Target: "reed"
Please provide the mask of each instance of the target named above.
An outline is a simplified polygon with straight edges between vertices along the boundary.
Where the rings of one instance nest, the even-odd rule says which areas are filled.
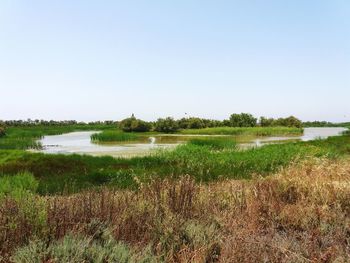
[[[128,133],[117,130],[106,130],[100,133],[96,133],[91,135],[91,140],[94,142],[117,142],[134,141],[138,140],[140,136],[134,133]]]

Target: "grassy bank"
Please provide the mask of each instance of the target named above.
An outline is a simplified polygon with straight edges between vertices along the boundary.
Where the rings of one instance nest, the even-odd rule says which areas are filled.
[[[0,149],[18,149],[39,148],[42,146],[36,141],[46,135],[57,135],[65,133],[77,131],[98,130],[110,129],[113,126],[109,125],[83,125],[75,124],[77,125],[55,126],[43,126],[39,125],[26,127],[8,127],[6,130],[6,135],[0,138]]]
[[[198,182],[208,182],[227,178],[238,179],[251,179],[255,174],[266,175],[288,165],[294,161],[312,157],[328,156],[329,157],[344,156],[350,153],[350,136],[340,136],[326,139],[307,142],[289,143],[266,146],[242,151],[233,146],[235,142],[211,140],[192,140],[188,144],[179,146],[171,151],[160,151],[150,156],[136,157],[129,159],[117,159],[110,157],[96,157],[80,155],[48,155],[37,153],[31,153],[23,151],[5,150],[0,151],[0,174],[14,174],[25,171],[31,172],[39,181],[38,192],[42,194],[51,193],[68,193],[77,192],[83,189],[104,185],[125,189],[136,189],[143,183],[149,182],[153,178],[177,178],[188,173]]]
[[[205,185],[196,183],[188,176],[182,177],[175,181],[154,179],[150,184],[141,186],[139,191],[116,191],[106,188],[92,190],[69,196],[40,197],[34,194],[29,186],[20,197],[9,195],[0,201],[0,253],[5,261],[16,262],[184,262],[348,262],[350,258],[348,247],[350,165],[348,159],[340,160],[315,159],[287,168],[266,179],[258,177],[252,181],[226,180]]]
[[[180,131],[181,134],[185,134],[208,135],[233,135],[237,136],[240,135],[263,136],[279,136],[300,135],[303,133],[303,129],[298,128],[280,127],[256,127],[248,128],[228,127],[213,127],[215,128],[192,129],[185,129]]]

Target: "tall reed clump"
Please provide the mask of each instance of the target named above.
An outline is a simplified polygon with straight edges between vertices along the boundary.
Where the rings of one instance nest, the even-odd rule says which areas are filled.
[[[96,133],[91,135],[91,140],[94,142],[120,142],[131,141],[135,141],[139,139],[139,137],[137,134],[133,133],[128,133],[120,131],[104,130],[106,131],[104,131],[100,133]]]
[[[233,150],[237,149],[237,143],[233,140],[230,138],[194,138],[188,141],[189,142],[187,143],[191,145],[204,146],[214,150]]]

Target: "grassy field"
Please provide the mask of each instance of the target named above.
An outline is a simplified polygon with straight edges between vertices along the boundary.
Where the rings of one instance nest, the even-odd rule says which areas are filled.
[[[349,216],[350,135],[346,133],[342,136],[306,142],[291,142],[241,150],[231,137],[194,138],[172,150],[160,150],[149,156],[128,159],[79,155],[48,155],[21,150],[16,143],[7,145],[12,149],[0,149],[0,262],[2,257],[4,262],[217,262],[318,262],[323,260],[345,262],[350,259],[347,247]],[[64,129],[48,128],[44,130],[23,129],[22,133],[16,128],[8,133],[7,137],[37,139],[45,133],[60,134]]]

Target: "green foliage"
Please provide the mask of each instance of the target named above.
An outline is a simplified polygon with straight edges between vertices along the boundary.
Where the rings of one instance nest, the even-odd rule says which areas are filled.
[[[5,131],[5,127],[0,126],[0,137],[5,136],[6,132]]]
[[[189,117],[191,118],[183,118],[179,120],[178,119],[178,124],[181,129],[198,129],[206,127],[210,127],[208,126],[211,125],[210,120],[207,121],[203,119],[194,117]]]
[[[273,136],[300,135],[303,133],[303,129],[296,128],[282,127],[248,127],[244,128],[238,127],[214,127],[216,128],[193,129],[182,130],[180,131],[182,134],[205,135],[230,135],[237,136],[241,135],[264,136]]]
[[[130,118],[127,118],[123,120],[119,123],[119,126],[123,131],[128,132],[146,132],[151,130],[151,124],[142,120],[138,119],[137,120],[133,114]]]
[[[230,117],[230,125],[228,126],[235,127],[255,127],[257,124],[257,118],[256,118],[252,115],[248,113],[243,113],[239,114],[232,114]]]
[[[205,146],[210,148],[214,150],[225,150],[223,149],[235,150],[237,146],[237,143],[233,140],[230,138],[195,138],[190,140],[189,139],[188,144],[190,144],[200,146]]]
[[[276,119],[270,118],[261,117],[259,122],[260,126],[265,127],[278,126],[291,127],[302,128],[303,124],[300,120],[293,116],[289,116],[291,117],[284,118],[280,118]]]
[[[94,142],[114,142],[131,141],[135,141],[140,137],[136,134],[132,133],[127,133],[117,130],[106,130],[100,133],[96,133],[91,135],[91,140]]]
[[[0,177],[0,197],[4,197],[8,195],[12,197],[19,198],[25,194],[25,193],[30,192],[35,193],[37,190],[38,186],[38,182],[33,175],[27,172],[23,172],[12,176],[6,175]]]
[[[168,117],[164,119],[161,118],[156,121],[155,126],[155,130],[159,132],[169,133],[176,132],[179,128],[178,124],[172,117]]]
[[[6,131],[6,135],[0,138],[0,149],[31,149],[29,148],[39,149],[42,147],[40,143],[36,141],[40,139],[46,135],[57,135],[70,132],[78,131],[95,130],[99,130],[110,129],[114,126],[102,124],[95,124],[91,125],[85,124],[84,125],[76,124],[74,125],[61,125],[44,126],[40,125],[7,127]]]
[[[5,227],[15,230],[21,223],[26,222],[31,226],[31,232],[36,235],[41,235],[45,231],[47,215],[46,210],[46,201],[43,199],[35,195],[39,184],[38,180],[30,173],[24,172],[11,176],[5,175],[0,177],[0,203],[6,201],[12,200],[16,206],[16,214],[11,216],[7,221]]]

